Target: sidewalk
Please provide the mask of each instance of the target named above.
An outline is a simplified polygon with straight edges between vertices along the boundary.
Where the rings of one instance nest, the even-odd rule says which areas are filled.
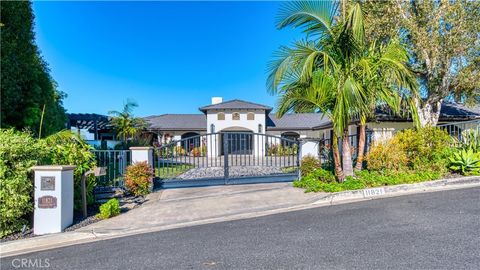
[[[290,211],[350,202],[417,193],[480,186],[480,177],[466,177],[458,179],[448,179],[415,184],[384,187],[378,195],[366,196],[364,190],[349,191],[336,193],[304,193],[303,189],[292,188],[291,183],[284,183],[220,186],[161,190],[149,195],[146,202],[139,207],[119,216],[92,224],[72,232],[48,235],[13,241],[0,244],[1,257],[15,255],[46,249],[137,234],[210,223],[256,217]]]

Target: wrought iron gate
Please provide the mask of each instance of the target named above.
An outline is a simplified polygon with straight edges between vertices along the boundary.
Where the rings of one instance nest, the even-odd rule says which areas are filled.
[[[173,141],[154,150],[154,158],[155,176],[162,187],[201,186],[210,185],[270,182],[291,181],[298,178],[299,168],[299,142],[291,139],[264,134],[249,132],[220,132],[189,137],[178,141]]]

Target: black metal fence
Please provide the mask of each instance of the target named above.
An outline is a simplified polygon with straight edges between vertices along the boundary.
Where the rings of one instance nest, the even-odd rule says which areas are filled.
[[[319,151],[318,155],[322,162],[327,162],[332,161],[332,148],[331,142],[332,144],[332,139],[318,139],[319,145]],[[354,160],[358,157],[359,138],[359,134],[348,135],[351,151],[352,159]],[[368,151],[373,141],[372,138],[373,131],[367,130],[365,136],[365,143],[363,151],[365,155]],[[342,138],[338,138],[338,144],[340,155],[342,154],[343,150]]]
[[[215,179],[227,182],[233,179],[249,177],[270,177],[275,176],[298,175],[299,159],[299,141],[271,135],[248,132],[221,132],[195,136],[172,142],[154,149],[154,158],[155,176],[164,181],[177,181],[209,179]]]
[[[97,186],[102,187],[124,187],[124,175],[126,167],[131,164],[131,150],[94,150],[92,151],[95,156],[97,163],[97,167],[106,167],[106,175],[97,178]]]

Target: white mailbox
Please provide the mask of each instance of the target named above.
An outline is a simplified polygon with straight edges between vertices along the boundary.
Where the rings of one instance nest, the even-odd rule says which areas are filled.
[[[74,179],[73,171],[76,166],[64,165],[54,165],[52,166],[36,166],[31,169],[35,171],[35,178],[34,182],[35,186],[34,199],[35,203],[34,216],[34,234],[38,235],[45,234],[62,232],[67,227],[73,223],[74,199]]]

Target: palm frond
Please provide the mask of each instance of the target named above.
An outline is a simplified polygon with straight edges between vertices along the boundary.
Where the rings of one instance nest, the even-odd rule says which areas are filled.
[[[308,34],[321,34],[325,33],[331,34],[331,28],[334,15],[337,11],[338,7],[338,1],[285,1],[281,6],[277,18],[277,28],[281,29],[288,26],[299,27]]]

